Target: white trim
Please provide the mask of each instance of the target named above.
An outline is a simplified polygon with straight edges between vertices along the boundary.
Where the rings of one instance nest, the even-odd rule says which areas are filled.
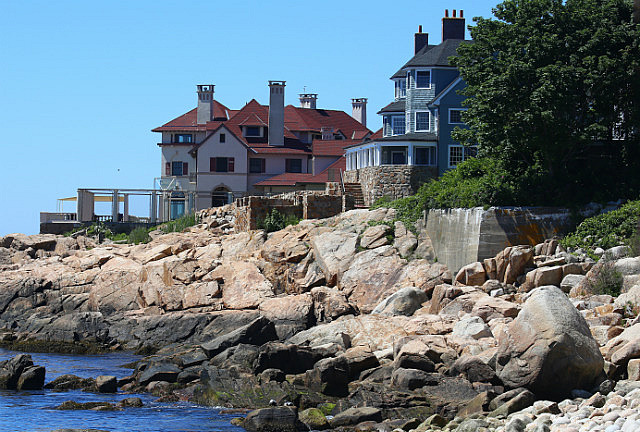
[[[459,77],[451,84],[435,99],[431,102],[431,105],[439,105],[441,102],[442,98],[446,95],[462,81],[462,77]]]
[[[448,111],[448,117],[447,115],[448,120],[448,124],[465,124],[465,123],[461,121],[459,122],[452,122],[451,119],[451,111],[465,111],[469,109],[465,108],[449,108]]]
[[[431,112],[428,110],[418,110],[414,112],[414,118],[415,132],[430,132],[431,130]],[[428,120],[427,125],[428,123],[428,129],[418,129],[417,114],[420,113],[427,113],[428,115]]]
[[[447,150],[448,152],[448,167],[450,168],[454,168],[458,165],[452,165],[451,162],[451,150],[454,148],[460,148],[462,153],[461,156],[461,160],[457,163],[460,163],[464,161],[464,146],[459,144],[452,144],[450,145],[449,145]]]

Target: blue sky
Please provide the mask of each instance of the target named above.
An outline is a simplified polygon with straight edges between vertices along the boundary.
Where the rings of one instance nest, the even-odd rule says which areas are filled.
[[[397,4],[387,1],[214,1],[20,1],[0,0],[0,124],[3,132],[0,140],[5,174],[0,189],[3,209],[0,213],[0,236],[15,232],[38,233],[40,211],[56,211],[56,198],[75,196],[77,188],[152,188],[153,178],[160,175],[159,135],[149,131],[196,106],[195,84],[216,84],[214,97],[235,110],[253,98],[268,103],[267,80],[287,80],[286,104],[298,104],[298,93],[305,91],[319,94],[318,107],[351,111],[350,98],[369,97],[368,127],[376,131],[382,122],[376,112],[393,98],[393,84],[388,79],[413,53],[413,35],[421,23],[432,44],[441,41],[441,21],[445,9],[462,9],[469,25],[473,16],[490,17],[496,0],[458,0],[454,2],[406,1]],[[75,211],[73,204],[66,204],[64,211]]]

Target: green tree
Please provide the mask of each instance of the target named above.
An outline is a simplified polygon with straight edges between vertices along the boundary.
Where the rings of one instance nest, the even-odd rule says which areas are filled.
[[[613,195],[632,196],[639,186],[640,130],[640,25],[633,23],[633,0],[507,0],[493,8],[494,19],[475,18],[471,33],[474,43],[461,46],[453,60],[468,85],[464,92],[468,109],[463,117],[469,128],[454,131],[454,138],[465,144],[479,144],[481,156],[496,158],[520,185],[523,195],[519,198],[529,204],[557,204],[609,198]]]

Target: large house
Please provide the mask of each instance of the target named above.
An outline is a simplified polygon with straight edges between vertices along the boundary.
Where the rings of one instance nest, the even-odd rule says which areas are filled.
[[[342,111],[316,108],[318,94],[300,94],[300,107],[284,106],[285,81],[269,81],[269,106],[262,105],[254,99],[238,110],[232,110],[214,99],[214,85],[197,85],[198,104],[196,108],[153,130],[162,134],[160,145],[162,152],[162,176],[157,180],[164,192],[160,206],[164,219],[178,217],[187,211],[221,205],[248,193],[278,193],[293,190],[324,190],[328,181],[339,181],[340,172],[345,170],[344,148],[360,142],[372,133],[366,126],[366,99],[352,99],[353,117]]]
[[[464,126],[461,118],[464,97],[457,93],[466,86],[456,67],[451,65],[449,58],[455,55],[458,47],[465,42],[465,20],[461,9],[458,15],[454,9],[451,17],[446,10],[442,23],[442,42],[437,45],[429,44],[429,35],[420,28],[414,39],[414,56],[390,78],[394,83],[395,92],[393,101],[379,111],[383,121],[383,128],[360,143],[346,148],[346,181],[361,183],[365,200],[368,204],[383,196],[397,198],[415,193],[419,185],[431,178],[436,177],[471,156],[475,155],[475,148],[462,146],[451,138],[451,132],[457,126]]]

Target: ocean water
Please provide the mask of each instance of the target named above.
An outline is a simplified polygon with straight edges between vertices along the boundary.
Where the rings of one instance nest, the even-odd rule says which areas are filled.
[[[79,390],[60,392],[48,390],[24,391],[0,390],[0,432],[9,431],[53,431],[59,429],[97,429],[111,431],[149,432],[154,431],[170,432],[187,431],[229,431],[241,432],[242,428],[231,426],[230,421],[235,415],[221,415],[219,409],[200,406],[184,402],[170,403],[154,403],[154,396],[143,394],[100,394],[84,392]],[[46,366],[46,383],[63,374],[72,374],[82,377],[96,377],[100,375],[113,375],[119,378],[127,376],[133,371],[119,366],[136,360],[141,357],[126,353],[113,353],[98,355],[75,355],[32,353],[32,359],[36,365]],[[52,409],[65,401],[88,402],[105,401],[115,403],[123,398],[139,396],[146,406],[139,408],[126,408],[122,411],[100,412],[87,410],[69,411],[60,411]],[[0,349],[0,361],[10,358],[20,353]]]

